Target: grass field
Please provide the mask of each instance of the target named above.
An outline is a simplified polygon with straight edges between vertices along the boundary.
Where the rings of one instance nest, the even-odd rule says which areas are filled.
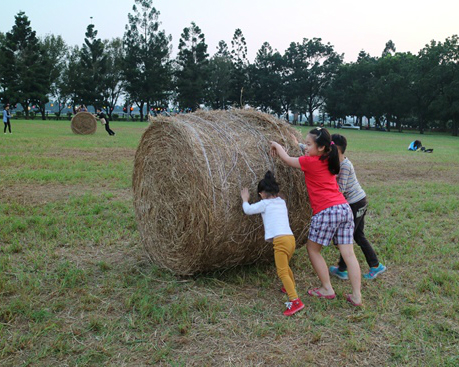
[[[280,284],[273,264],[247,266],[189,278],[178,278],[153,266],[146,260],[136,228],[131,187],[134,153],[147,123],[112,122],[111,127],[118,134],[112,138],[99,126],[95,136],[77,136],[72,133],[68,122],[12,120],[13,135],[0,134],[0,366],[7,366],[428,366],[459,366],[459,139],[444,135],[426,135],[364,131],[341,131],[348,139],[348,156],[354,164],[360,181],[367,193],[370,205],[366,229],[367,234],[388,271],[373,281],[362,280],[363,309],[351,308],[342,295],[350,290],[349,282],[332,279],[338,297],[331,301],[312,299],[305,294],[308,288],[319,285],[304,247],[296,251],[292,265],[300,294],[306,306],[304,311],[290,318],[282,316],[285,300],[279,290]],[[408,143],[417,138],[428,148],[434,148],[434,154],[407,152]],[[338,254],[333,247],[323,252],[329,266],[336,262]],[[368,271],[361,250],[356,249],[363,273]]]

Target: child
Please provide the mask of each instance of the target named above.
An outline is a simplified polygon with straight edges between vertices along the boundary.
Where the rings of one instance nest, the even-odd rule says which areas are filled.
[[[109,126],[109,121],[108,117],[106,117],[105,113],[100,109],[102,108],[97,108],[97,112],[96,115],[100,120],[103,125],[104,125],[107,132],[110,136],[116,135],[114,134],[116,133],[112,131]]]
[[[282,313],[286,316],[290,316],[303,309],[304,305],[297,295],[293,274],[289,266],[289,262],[295,250],[295,240],[289,224],[288,213],[285,201],[278,196],[279,191],[279,187],[272,173],[268,171],[258,185],[258,193],[262,200],[253,204],[249,204],[250,195],[248,189],[244,188],[241,192],[241,197],[243,201],[243,209],[245,213],[249,215],[261,213],[265,231],[265,241],[273,242],[274,248],[274,255],[277,273],[283,284],[283,290],[287,293],[289,300],[286,304],[288,309]]]
[[[10,134],[12,134],[11,130],[11,126],[10,119],[11,117],[9,109],[9,104],[7,104],[4,109],[3,114],[4,129],[4,133],[5,135],[8,127],[8,129]]]
[[[344,155],[347,145],[347,141],[345,137],[339,134],[332,134],[332,140],[338,149],[340,165],[340,171],[337,178],[340,190],[350,205],[354,218],[354,239],[363,252],[370,269],[369,273],[362,275],[367,279],[374,279],[380,274],[386,271],[386,267],[380,263],[376,254],[370,243],[366,238],[364,232],[364,220],[368,205],[365,192],[361,187],[356,177],[353,165]],[[341,279],[348,279],[347,267],[341,255],[338,266],[331,266],[329,270],[331,274],[336,276]]]
[[[354,306],[362,306],[360,287],[361,287],[361,276],[359,264],[353,250],[353,235],[354,223],[351,209],[345,198],[340,192],[335,176],[340,170],[338,151],[327,129],[318,127],[310,131],[306,138],[305,156],[299,157],[290,157],[279,143],[271,142],[271,151],[273,155],[278,155],[288,166],[300,169],[304,172],[307,189],[313,213],[307,244],[307,249],[312,265],[318,276],[322,286],[308,291],[310,296],[328,299],[334,299],[336,295],[331,284],[327,265],[321,254],[322,247],[329,245],[332,239],[339,249],[347,265],[353,293],[346,295],[347,301]]]
[[[416,151],[422,147],[422,145],[421,141],[417,140],[416,140],[412,142],[411,142],[408,148],[408,150],[415,151]]]

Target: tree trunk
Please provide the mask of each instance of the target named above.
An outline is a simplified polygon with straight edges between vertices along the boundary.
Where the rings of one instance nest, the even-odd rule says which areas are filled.
[[[400,133],[402,132],[402,125],[399,117],[396,117],[396,122],[397,128]]]
[[[25,119],[27,119],[28,121],[29,115],[29,111],[28,106],[29,108],[30,101],[26,100],[23,101],[19,103],[22,105],[24,111]]]
[[[456,118],[454,118],[452,122],[452,136],[458,136],[459,124],[459,120]]]
[[[142,121],[144,121],[143,116],[144,118],[143,111],[143,107],[145,102],[143,101],[139,103],[137,103],[137,104],[139,108],[140,117],[140,121],[144,122]]]
[[[308,115],[309,125],[312,126],[313,126],[313,112],[312,107],[309,107],[309,117]]]
[[[422,115],[421,114],[419,121],[419,130],[420,134],[424,134],[424,120]]]
[[[42,120],[46,120],[45,111],[46,107],[46,103],[39,103],[38,105]]]

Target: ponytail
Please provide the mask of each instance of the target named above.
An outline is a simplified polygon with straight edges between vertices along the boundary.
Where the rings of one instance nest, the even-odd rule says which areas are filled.
[[[330,145],[330,150],[328,154],[328,168],[330,172],[334,175],[338,175],[340,171],[340,167],[339,154],[337,146],[332,141]]]
[[[308,133],[315,136],[315,141],[318,147],[325,147],[324,154],[320,156],[320,160],[328,159],[328,168],[331,174],[336,175],[340,172],[340,167],[339,154],[338,149],[334,142],[332,142],[330,134],[327,129],[318,127],[318,128],[313,129]]]
[[[274,175],[271,171],[267,171],[264,178],[259,182],[258,187],[258,193],[259,193],[263,191],[273,196],[278,194],[279,192],[279,186],[275,179]]]

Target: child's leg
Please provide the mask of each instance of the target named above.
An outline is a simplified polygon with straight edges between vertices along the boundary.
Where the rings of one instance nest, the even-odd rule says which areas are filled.
[[[341,254],[340,255],[340,256],[338,264],[338,270],[342,272],[347,271],[347,266]]]
[[[354,252],[353,249],[353,244],[346,244],[342,245],[337,245],[343,258],[347,265],[348,270],[348,274],[351,284],[353,292],[351,296],[352,300],[356,303],[361,303],[361,276],[360,267]]]
[[[290,301],[297,299],[298,295],[295,288],[295,283],[294,279],[293,274],[289,265],[289,261],[294,253],[295,247],[295,240],[293,236],[282,236],[274,239],[274,255],[277,272],[278,275],[281,280]]]
[[[379,264],[379,260],[372,246],[366,238],[364,232],[364,221],[365,213],[360,217],[355,219],[355,226],[354,239],[363,252],[369,267],[377,267]]]
[[[293,286],[296,290],[296,285],[293,273],[289,265],[288,270],[288,272],[289,276],[292,281],[293,285]]]
[[[334,294],[334,291],[330,281],[330,278],[327,265],[322,255],[321,254],[321,250],[323,246],[319,244],[308,239],[307,245],[307,249],[310,260],[312,265],[318,276],[321,283],[321,287],[318,290],[321,294],[326,295],[330,295]]]

